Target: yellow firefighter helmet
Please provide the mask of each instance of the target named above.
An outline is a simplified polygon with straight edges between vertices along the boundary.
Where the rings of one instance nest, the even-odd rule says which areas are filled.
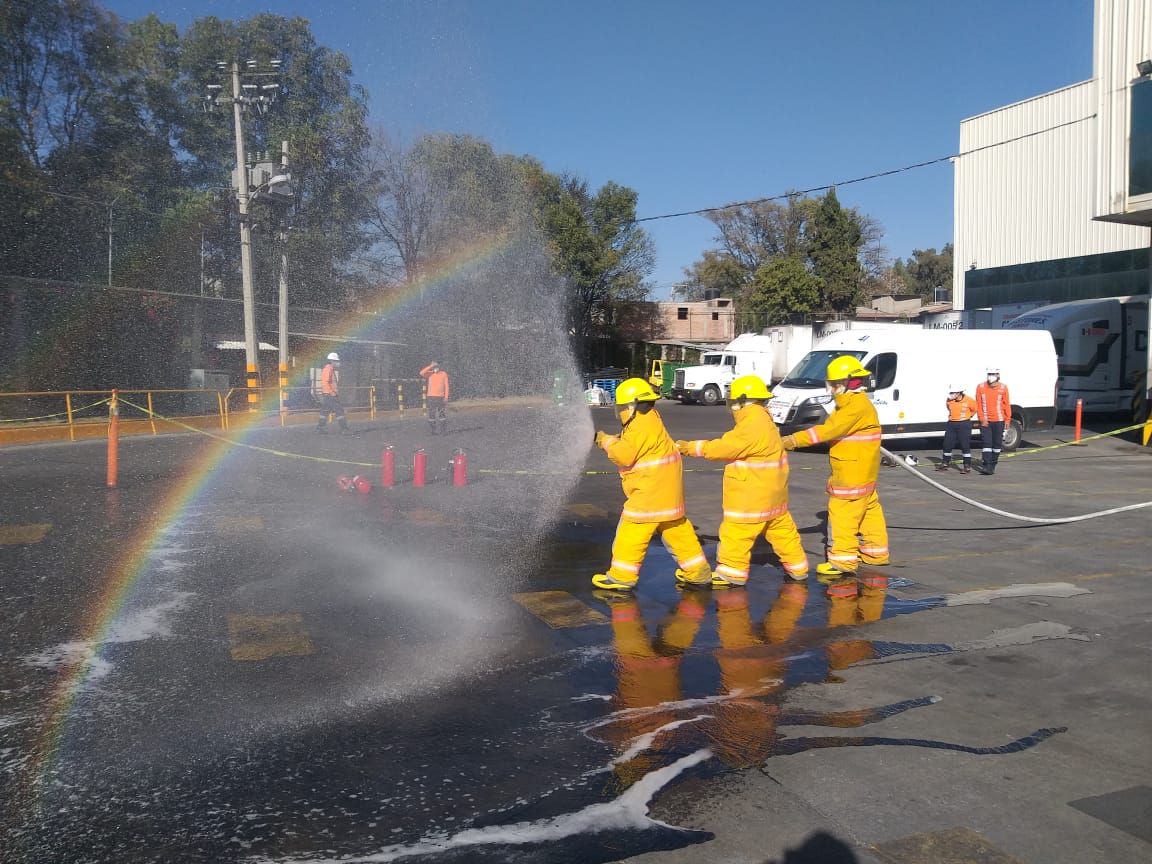
[[[659,398],[649,383],[640,378],[634,377],[622,381],[615,390],[615,401],[617,405],[629,405],[635,402],[656,402]]]
[[[730,399],[734,400],[742,398],[759,399],[769,399],[774,398],[763,380],[755,375],[745,375],[734,380],[730,387]]]
[[[825,378],[830,381],[841,381],[858,377],[866,377],[871,374],[860,363],[857,357],[846,355],[833,359],[828,365]]]

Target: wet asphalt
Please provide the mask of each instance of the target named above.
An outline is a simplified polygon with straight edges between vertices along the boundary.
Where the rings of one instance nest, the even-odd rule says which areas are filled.
[[[1152,500],[1152,452],[1116,438],[1065,448],[1070,428],[1026,436],[1041,451],[1006,457],[994,477],[932,471],[936,441],[893,442],[889,449],[919,456],[917,472],[885,467],[880,492],[890,525],[893,564],[838,583],[787,584],[765,544],[746,591],[678,593],[667,553],[653,545],[633,601],[596,595],[587,578],[606,564],[622,497],[613,466],[592,447],[586,408],[457,411],[445,436],[431,437],[419,418],[360,420],[354,436],[317,436],[308,426],[250,432],[239,449],[189,434],[123,440],[118,489],[105,488],[104,444],[91,442],[0,449],[0,594],[5,608],[0,673],[1,861],[22,862],[411,860],[415,861],[730,862],[1143,861],[1152,856],[1152,761],[1146,743],[1151,703],[1148,509],[1065,525],[1034,526],[982,512],[918,480],[921,474],[996,508],[1036,516],[1067,516]],[[791,506],[813,563],[821,557],[826,455],[792,454]],[[707,551],[714,553],[722,492],[720,466],[687,459],[688,510]],[[660,409],[675,438],[715,437],[730,425],[725,409],[667,404]],[[397,485],[381,489],[377,464],[385,443],[395,445]],[[448,483],[449,458],[460,448],[468,455],[469,485]],[[374,484],[368,495],[342,491],[335,480],[361,472]],[[411,485],[411,457],[425,447],[428,485]],[[613,428],[610,410],[592,410],[596,428]]]

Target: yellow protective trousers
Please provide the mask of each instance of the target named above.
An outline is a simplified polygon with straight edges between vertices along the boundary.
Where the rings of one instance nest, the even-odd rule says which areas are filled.
[[[670,521],[637,523],[621,520],[618,524],[612,550],[612,559],[608,574],[615,581],[634,586],[638,580],[640,568],[653,535],[659,532],[664,545],[675,559],[689,581],[702,582],[711,580],[711,571],[692,524],[685,516]]]
[[[740,523],[725,520],[720,523],[716,572],[732,583],[739,585],[746,583],[749,577],[752,550],[757,538],[763,534],[779,558],[784,569],[793,577],[799,577],[808,573],[809,565],[796,524],[789,511],[763,522]]]
[[[828,562],[847,572],[854,572],[862,561],[867,564],[882,565],[889,563],[889,549],[886,523],[877,493],[873,490],[869,495],[857,498],[828,497],[828,527],[831,545],[827,555]]]

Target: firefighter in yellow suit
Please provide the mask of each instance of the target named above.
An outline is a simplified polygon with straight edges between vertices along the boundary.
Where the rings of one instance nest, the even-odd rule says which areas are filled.
[[[712,584],[714,588],[742,587],[748,581],[753,547],[757,538],[763,533],[779,558],[788,576],[796,581],[807,578],[809,565],[798,530],[788,507],[788,463],[777,428],[764,404],[773,397],[763,380],[753,374],[732,381],[727,401],[735,420],[734,428],[718,439],[675,442],[681,454],[713,460],[726,460],[723,485],[723,518],[719,528],[719,542]]]
[[[876,411],[864,389],[869,373],[854,356],[841,356],[832,360],[827,367],[827,384],[837,408],[823,424],[784,437],[781,442],[786,450],[828,443],[831,475],[827,485],[829,530],[831,545],[826,562],[816,566],[820,576],[853,575],[862,562],[872,565],[886,565],[890,561],[887,528],[876,490],[880,461],[881,429]]]
[[[640,378],[631,378],[619,383],[614,399],[623,429],[619,435],[610,435],[602,431],[596,433],[595,442],[618,467],[626,499],[613,545],[611,566],[606,573],[593,575],[592,582],[598,588],[620,591],[633,591],[637,583],[641,564],[653,535],[659,532],[665,545],[678,562],[677,580],[690,588],[711,586],[712,574],[692,524],[685,515],[681,456],[665,428],[655,405],[658,397],[649,384]]]

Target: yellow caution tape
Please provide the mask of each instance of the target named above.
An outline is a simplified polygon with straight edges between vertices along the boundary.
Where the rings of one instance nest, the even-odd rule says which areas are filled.
[[[84,411],[107,403],[111,401],[110,399],[104,399],[88,405],[72,409],[71,412],[67,411],[51,414],[32,417],[27,417],[4,419],[0,419],[0,423],[21,423],[49,419],[66,416],[70,413],[74,415]]]
[[[1023,455],[1057,449],[1069,446],[1073,446],[1090,441],[1113,436],[1145,427],[1143,422],[1111,431],[1082,438],[1078,441],[1070,441],[1024,450],[1018,450],[1014,452],[1001,454],[1001,458]]]

